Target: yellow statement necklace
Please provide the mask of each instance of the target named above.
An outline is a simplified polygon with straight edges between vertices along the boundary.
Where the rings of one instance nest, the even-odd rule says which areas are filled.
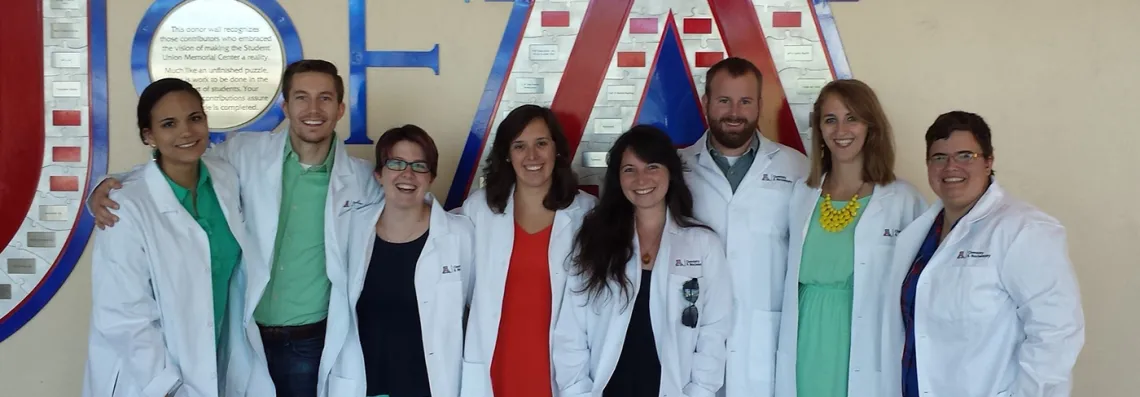
[[[842,208],[838,210],[834,208],[830,194],[825,194],[824,199],[820,205],[820,216],[819,220],[820,224],[824,230],[834,233],[844,230],[857,216],[860,205],[858,201],[859,195],[856,193],[852,199]]]

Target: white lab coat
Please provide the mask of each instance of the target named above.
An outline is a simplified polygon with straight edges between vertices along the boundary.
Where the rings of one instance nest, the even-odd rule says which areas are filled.
[[[461,395],[465,397],[493,397],[490,368],[496,345],[508,268],[513,249],[515,221],[513,191],[503,214],[496,214],[488,207],[484,190],[478,190],[470,195],[462,207],[455,211],[469,216],[475,227],[475,249],[474,282],[464,349]],[[593,208],[597,199],[585,192],[579,192],[567,208],[556,211],[549,244],[548,255],[551,277],[552,300],[551,317],[551,336],[561,307],[562,290],[567,279],[566,259],[572,249],[573,241],[586,212]],[[553,374],[550,387],[554,390]]]
[[[732,288],[720,238],[710,230],[695,227],[681,228],[668,216],[651,276],[649,304],[652,327],[658,356],[661,366],[660,397],[711,397],[723,387],[727,352],[726,344],[732,321]],[[626,265],[626,274],[632,284],[629,295],[622,295],[617,283],[610,282],[610,294],[591,301],[589,292],[582,292],[587,281],[585,275],[571,275],[564,289],[563,303],[555,330],[552,361],[560,397],[601,397],[618,363],[634,307],[633,301],[643,283],[640,260],[638,238],[635,231],[633,255]],[[698,279],[698,326],[693,329],[681,323],[682,312],[690,305],[683,296],[683,284],[694,278]]]
[[[420,318],[419,326],[422,333],[431,396],[455,397],[459,395],[463,347],[463,317],[468,297],[467,292],[471,279],[468,274],[474,263],[474,227],[466,217],[446,212],[430,194],[426,200],[431,203],[428,238],[416,264],[414,280]],[[375,226],[384,208],[384,202],[377,201],[369,204],[353,219],[349,244],[349,302],[354,309],[361,295],[373,252],[376,237]],[[330,396],[365,396],[368,388],[363,353],[361,348],[357,312],[352,310],[350,334],[332,371],[330,382]]]
[[[854,281],[848,385],[848,395],[853,397],[872,396],[887,396],[878,385],[881,376],[881,359],[882,290],[886,289],[887,276],[897,235],[926,209],[925,200],[913,185],[900,179],[886,185],[876,186],[858,223],[854,226]],[[777,352],[776,397],[796,397],[799,303],[799,273],[806,234],[823,190],[808,186],[805,181],[800,181],[794,190],[790,213],[790,245]]]
[[[140,396],[164,396],[168,394],[181,397],[219,396],[219,376],[226,377],[225,363],[227,339],[242,337],[240,332],[223,332],[223,344],[216,346],[214,316],[210,249],[208,237],[177,199],[156,162],[148,162],[132,177],[123,179],[123,188],[111,192],[111,198],[120,204],[118,225],[95,232],[92,266],[92,309],[88,356],[82,393],[83,397]],[[238,194],[238,176],[230,165],[216,159],[204,158],[203,162],[210,175],[212,185],[231,232],[242,249],[242,263],[260,262],[256,245],[244,228]],[[230,284],[230,309],[243,299],[244,266],[238,265]],[[233,379],[224,379],[224,396],[241,395]],[[233,322],[239,317],[226,315]]]
[[[244,303],[243,325],[247,336],[244,353],[230,363],[230,372],[248,379],[248,396],[275,396],[258,327],[252,316],[267,286],[278,225],[281,201],[284,152],[288,132],[267,133],[249,132],[234,135],[206,153],[223,158],[237,169],[241,179],[241,197],[245,207],[245,219],[249,230],[265,257],[263,261],[249,264],[251,274]],[[351,318],[355,310],[348,300],[348,242],[351,235],[350,221],[364,212],[368,203],[382,199],[383,193],[373,177],[373,166],[370,162],[349,156],[341,140],[334,140],[335,156],[326,204],[324,228],[327,275],[331,284],[325,344],[320,363],[317,388],[319,397],[328,396],[330,374],[346,342],[355,328]]]
[[[917,288],[915,318],[916,356],[920,393],[925,397],[995,396],[1006,397],[1068,397],[1071,392],[1071,372],[1084,341],[1084,322],[1078,283],[1068,254],[1065,228],[1055,219],[1024,202],[1008,196],[995,180],[975,205],[945,237],[920,276]],[[905,331],[901,310],[901,286],[926,235],[944,205],[938,201],[899,235],[884,295],[884,385],[884,395],[901,396],[901,357],[904,349]]]
[[[775,357],[789,240],[787,214],[794,184],[806,175],[808,168],[807,159],[801,152],[759,136],[760,145],[752,165],[734,194],[725,175],[716,165],[706,147],[707,133],[694,144],[680,151],[685,164],[684,176],[694,195],[694,209],[696,218],[714,229],[723,241],[733,284],[735,317],[733,321],[734,329],[728,340],[727,378],[725,387],[721,394],[730,397],[771,397],[774,389]]]

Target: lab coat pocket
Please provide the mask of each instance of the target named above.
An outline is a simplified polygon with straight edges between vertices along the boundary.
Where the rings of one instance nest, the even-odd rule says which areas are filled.
[[[693,265],[691,261],[677,260],[677,265],[671,266],[668,281],[668,295],[669,307],[673,309],[673,313],[669,316],[672,323],[679,327],[682,333],[680,336],[684,337],[686,330],[695,331],[695,327],[688,327],[681,324],[684,310],[691,306],[698,308],[698,316],[697,323],[700,324],[699,311],[705,299],[702,295],[706,294],[709,287],[703,275],[703,266]],[[686,284],[692,280],[696,280],[695,290],[689,292],[697,294],[694,302],[690,303],[686,296]]]
[[[329,396],[334,396],[338,397],[343,396],[347,397],[354,396],[363,397],[366,391],[356,388],[357,383],[353,380],[339,376],[335,375],[330,377],[329,384]]]
[[[672,270],[668,280],[669,321],[670,327],[675,329],[679,352],[688,353],[695,351],[696,345],[697,328],[699,327],[702,304],[698,303],[692,304],[685,298],[685,284],[691,280],[696,279],[698,284],[698,302],[700,299],[699,294],[704,293],[705,285],[701,285],[706,280],[700,277],[699,266],[696,272],[692,269],[676,268]],[[697,307],[697,327],[690,327],[684,324],[684,313],[691,305]],[[679,274],[678,269],[688,270]]]
[[[750,382],[759,382],[770,383],[774,377],[774,367],[776,344],[776,338],[778,331],[780,312],[775,312],[759,310],[754,310],[752,314],[752,323],[750,329],[754,331],[749,346],[748,356],[749,368],[748,374]]]
[[[996,269],[990,266],[974,264],[964,265],[955,265],[938,269],[938,273],[932,274],[936,287],[931,289],[931,301],[928,307],[936,307],[940,310],[930,310],[930,316],[947,324],[964,329],[981,332],[981,328],[973,327],[976,323],[992,317],[998,306],[991,304],[1007,298],[1006,293],[1003,289]],[[983,337],[979,334],[970,337]]]
[[[462,364],[460,395],[462,397],[483,397],[492,396],[489,375],[489,370],[486,364],[478,363],[472,363],[464,360]]]

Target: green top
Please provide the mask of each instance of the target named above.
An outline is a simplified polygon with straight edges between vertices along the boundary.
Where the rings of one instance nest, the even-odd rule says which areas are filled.
[[[322,164],[309,166],[300,163],[297,153],[293,150],[290,139],[286,137],[285,153],[282,176],[281,205],[269,283],[254,313],[256,323],[269,326],[293,326],[317,323],[327,317],[331,285],[326,272],[324,217],[330,177],[334,162],[334,145],[330,145],[329,153]]]
[[[727,178],[734,193],[753,163],[760,144],[760,140],[758,136],[754,134],[749,147],[742,155],[737,158],[735,162],[730,164],[729,159],[712,146],[712,137],[706,138],[706,146],[714,161]]]
[[[823,202],[822,198],[818,199],[805,238],[799,273],[799,317],[797,344],[797,395],[807,397],[847,396],[848,376],[850,353],[851,321],[855,251],[855,234],[856,226],[870,201],[869,196],[858,199],[860,206],[854,219],[843,229],[837,232],[826,231],[820,224],[819,204]],[[848,201],[832,201],[833,208],[840,209],[847,205]]]
[[[207,235],[210,250],[212,289],[216,343],[219,343],[223,328],[223,320],[228,298],[228,288],[233,273],[241,257],[241,249],[230,229],[212,185],[207,167],[199,159],[199,176],[196,188],[196,197],[187,189],[179,185],[163,173],[175,196],[180,203],[190,214]]]

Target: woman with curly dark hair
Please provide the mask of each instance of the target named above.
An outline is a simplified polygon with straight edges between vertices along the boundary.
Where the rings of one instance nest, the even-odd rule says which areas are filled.
[[[573,274],[566,287],[554,339],[555,380],[560,395],[622,396],[626,397],[672,395],[714,395],[724,384],[727,336],[731,329],[732,295],[721,239],[710,229],[693,220],[693,197],[683,178],[681,160],[668,135],[653,126],[636,126],[619,138],[610,151],[604,185],[598,205],[587,214],[575,240],[571,264]]]

